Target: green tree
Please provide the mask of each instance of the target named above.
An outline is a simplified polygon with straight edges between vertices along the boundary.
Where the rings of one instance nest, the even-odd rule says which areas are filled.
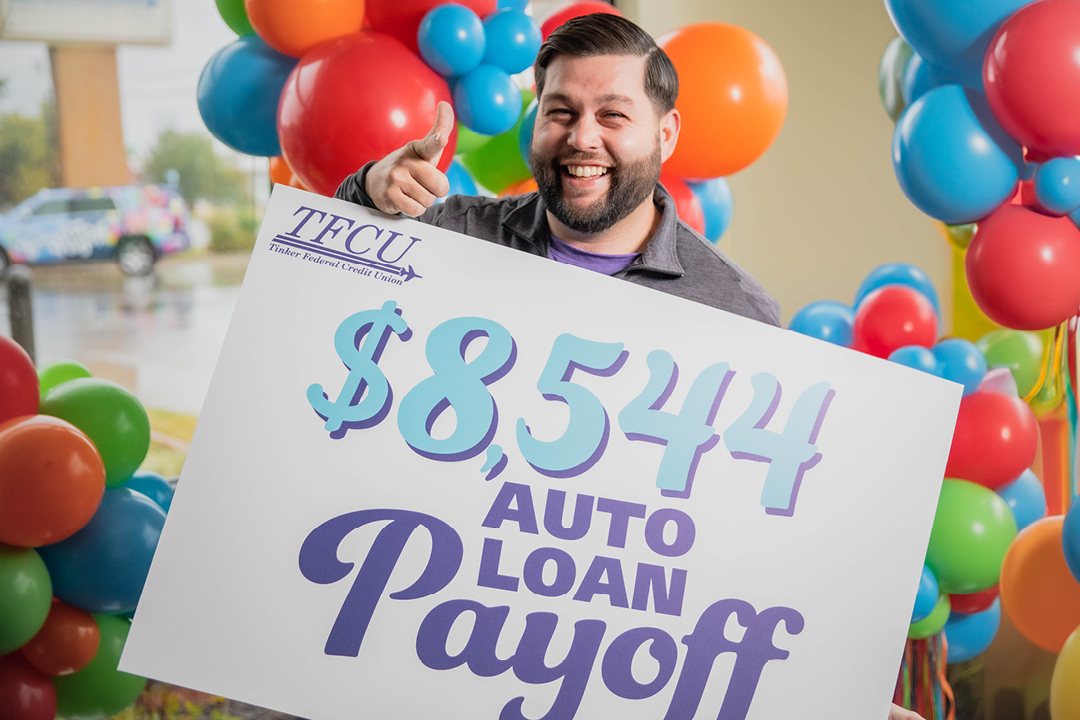
[[[166,173],[170,170],[178,171],[180,193],[190,204],[201,198],[220,203],[242,203],[248,200],[247,180],[245,174],[225,159],[220,157],[214,152],[210,137],[200,133],[181,133],[170,130],[159,134],[156,146],[150,151],[144,164],[143,179],[149,182],[161,183],[166,181]]]
[[[44,103],[39,118],[29,118],[17,113],[10,113],[0,116],[0,205],[15,204],[32,195],[42,188],[55,185],[59,169],[52,102]]]

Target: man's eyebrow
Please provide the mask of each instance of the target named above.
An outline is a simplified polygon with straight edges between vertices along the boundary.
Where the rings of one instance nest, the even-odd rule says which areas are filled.
[[[632,106],[635,104],[634,100],[628,96],[617,94],[607,94],[596,98],[599,103],[619,103]],[[552,93],[544,93],[544,98],[551,101],[560,102],[567,104],[573,104],[572,99],[564,93],[554,92]]]

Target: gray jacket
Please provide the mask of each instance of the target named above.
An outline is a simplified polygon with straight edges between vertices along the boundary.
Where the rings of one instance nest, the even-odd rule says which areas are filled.
[[[753,279],[677,216],[673,199],[659,183],[654,191],[654,202],[663,214],[660,224],[641,256],[632,264],[613,276],[627,281],[773,325],[780,325],[780,305]],[[550,234],[544,205],[538,193],[533,193],[501,199],[454,195],[417,217],[419,221],[540,256],[549,257]],[[345,179],[334,196],[370,208],[376,207],[364,189],[367,172],[373,163],[369,163],[357,173]]]

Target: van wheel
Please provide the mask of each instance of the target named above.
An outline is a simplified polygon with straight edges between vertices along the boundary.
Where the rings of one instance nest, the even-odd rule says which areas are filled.
[[[136,237],[123,239],[117,249],[117,260],[122,271],[129,276],[142,276],[148,274],[152,269],[156,258],[153,247],[146,238]]]
[[[5,250],[0,246],[0,278],[4,275],[10,265],[10,261],[8,256]]]

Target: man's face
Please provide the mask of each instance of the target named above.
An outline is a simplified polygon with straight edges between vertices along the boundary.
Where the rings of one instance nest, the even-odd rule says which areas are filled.
[[[635,56],[605,55],[584,58],[561,56],[550,62],[538,110],[530,152],[530,163],[541,194],[550,212],[569,229],[582,233],[598,233],[613,226],[645,202],[650,202],[663,163],[674,149],[679,123],[675,110],[660,117],[644,89],[644,59]]]

